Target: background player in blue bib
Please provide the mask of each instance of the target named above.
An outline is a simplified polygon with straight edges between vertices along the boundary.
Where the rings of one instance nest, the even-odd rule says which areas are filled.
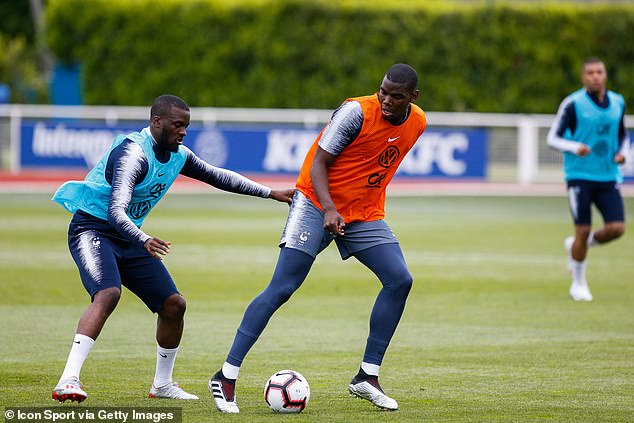
[[[555,120],[548,134],[548,145],[564,153],[564,170],[567,183],[570,209],[575,225],[575,235],[567,238],[564,243],[568,254],[568,267],[573,277],[569,292],[574,301],[591,301],[593,297],[586,281],[586,257],[588,247],[604,244],[620,237],[624,232],[624,207],[618,184],[623,180],[618,166],[624,163],[629,143],[624,121],[626,106],[622,96],[606,89],[607,75],[604,63],[599,58],[588,58],[582,66],[582,80],[584,87],[565,98],[560,106]],[[604,220],[604,227],[591,232],[591,204],[596,205]]]
[[[74,214],[69,227],[68,238],[70,252],[79,270],[83,285],[91,297],[91,303],[80,319],[66,366],[57,386],[53,391],[52,398],[61,402],[68,400],[82,402],[87,396],[79,379],[83,363],[110,314],[114,311],[121,295],[121,285],[125,286],[142,300],[152,312],[157,313],[157,368],[149,396],[153,398],[198,399],[195,395],[187,393],[172,380],[172,372],[182,334],[186,303],[160,258],[170,252],[170,242],[144,233],[140,228],[148,213],[164,195],[179,174],[194,178],[225,191],[273,199],[290,204],[294,189],[272,190],[231,171],[215,167],[198,158],[191,150],[182,145],[190,119],[189,107],[182,99],[167,94],[157,97],[151,108],[150,125],[139,132],[116,137],[111,147],[83,181],[69,181],[62,185],[52,199]]]

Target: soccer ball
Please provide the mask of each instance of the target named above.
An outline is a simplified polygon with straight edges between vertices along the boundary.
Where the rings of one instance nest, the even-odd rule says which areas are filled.
[[[267,404],[274,412],[283,413],[298,413],[302,411],[308,403],[310,396],[310,390],[307,380],[299,373],[292,370],[282,370],[272,375],[265,384],[264,393],[264,398]]]

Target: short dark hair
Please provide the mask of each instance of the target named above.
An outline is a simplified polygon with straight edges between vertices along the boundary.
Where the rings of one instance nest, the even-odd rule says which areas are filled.
[[[175,107],[182,110],[189,111],[189,106],[180,98],[174,95],[161,95],[155,99],[151,107],[150,114],[150,119],[154,116],[162,117],[166,115],[171,111],[172,107]]]
[[[604,64],[604,63],[600,58],[593,56],[585,59],[582,66],[582,70],[585,69],[586,65],[600,63]]]
[[[408,89],[415,90],[418,86],[418,77],[417,73],[415,69],[409,65],[402,63],[398,63],[391,66],[390,69],[386,72],[385,77],[389,80],[393,82],[407,85]]]

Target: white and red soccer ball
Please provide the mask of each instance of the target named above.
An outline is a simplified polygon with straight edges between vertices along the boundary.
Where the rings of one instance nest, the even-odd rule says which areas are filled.
[[[299,413],[305,408],[309,401],[310,395],[310,390],[307,380],[299,373],[292,370],[283,370],[277,372],[270,377],[266,383],[264,389],[264,398],[268,406],[274,411],[280,413]]]

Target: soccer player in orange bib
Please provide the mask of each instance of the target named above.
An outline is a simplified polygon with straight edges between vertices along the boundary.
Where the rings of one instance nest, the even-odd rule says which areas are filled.
[[[235,384],[242,361],[276,310],[289,299],[304,281],[317,255],[334,240],[343,260],[353,256],[372,271],[380,280],[382,285],[371,314],[369,335],[360,369],[349,385],[349,393],[371,402],[381,409],[398,410],[398,403],[384,393],[378,381],[379,370],[382,360],[400,319],[413,281],[396,237],[384,220],[386,188],[404,157],[426,129],[426,116],[422,109],[413,104],[419,94],[417,73],[410,65],[396,63],[385,74],[377,94],[347,99],[333,114],[329,122],[319,135],[306,156],[296,184],[297,189],[280,242],[281,251],[270,283],[247,307],[224,366],[208,382],[217,410],[228,413],[239,413],[235,393]]]

